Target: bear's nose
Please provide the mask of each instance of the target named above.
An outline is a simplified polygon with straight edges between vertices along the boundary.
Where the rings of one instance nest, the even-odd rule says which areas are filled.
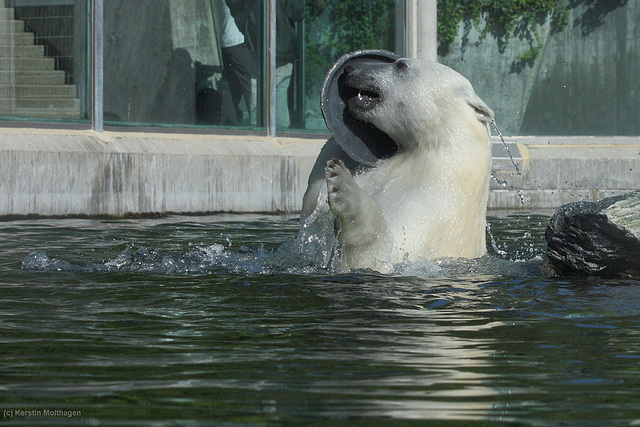
[[[344,73],[346,74],[351,73],[354,69],[354,67],[350,65],[346,65],[344,68]]]

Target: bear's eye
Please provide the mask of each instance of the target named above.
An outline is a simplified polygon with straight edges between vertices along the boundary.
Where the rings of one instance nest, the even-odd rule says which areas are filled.
[[[401,72],[405,72],[408,70],[409,66],[407,62],[402,60],[398,60],[400,61],[397,61],[395,66],[397,71]]]

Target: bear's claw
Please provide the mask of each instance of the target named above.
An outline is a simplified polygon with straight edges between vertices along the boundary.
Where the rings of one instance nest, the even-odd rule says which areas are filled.
[[[341,160],[333,158],[327,164],[325,174],[329,199],[329,206],[336,216],[341,217],[346,217],[354,215],[359,209],[359,201],[362,190],[355,181],[349,170]]]

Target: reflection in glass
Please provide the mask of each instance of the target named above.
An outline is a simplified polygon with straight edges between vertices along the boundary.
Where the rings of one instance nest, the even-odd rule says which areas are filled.
[[[0,2],[0,32],[3,38],[0,54],[0,117],[74,121],[86,121],[89,117],[89,103],[87,45],[88,26],[87,28],[88,2],[82,1],[30,1],[13,0]]]
[[[276,73],[275,77],[276,93],[276,128],[290,128],[292,119],[299,125],[300,118],[296,116],[294,97],[295,84],[293,79],[294,63],[299,62],[301,57],[300,49],[302,33],[299,29],[305,13],[305,0],[277,0],[276,5]]]
[[[303,20],[297,21],[289,15],[285,18],[281,16],[277,23],[278,43],[290,33],[290,26],[294,27],[297,34],[297,55],[288,57],[293,58],[292,67],[291,84],[288,88],[286,102],[277,99],[278,129],[286,129],[286,121],[280,118],[288,115],[290,119],[289,128],[326,131],[326,127],[320,109],[320,93],[325,74],[334,62],[342,55],[355,50],[381,48],[404,55],[404,0],[384,0],[373,2],[357,0],[307,0],[305,6]],[[297,2],[279,0],[278,5],[285,5]]]
[[[262,102],[263,78],[257,70],[262,69],[264,51],[262,30],[264,13],[260,4],[254,3],[252,7],[244,7],[248,2],[213,0],[160,1],[156,0],[114,0],[105,3],[105,67],[104,74],[105,90],[104,100],[105,122],[113,124],[175,125],[186,126],[198,125],[232,127],[263,127],[264,121],[260,106]]]
[[[265,129],[267,121],[267,69],[266,46],[268,39],[267,2],[263,0],[110,0],[104,2],[104,88],[102,106],[104,123],[113,125],[234,127],[244,129]],[[0,7],[0,32],[5,35],[5,48],[0,51],[0,117],[89,122],[92,105],[89,40],[91,16],[88,0],[5,0]],[[404,0],[365,1],[354,0],[275,0],[276,50],[275,54],[276,126],[278,130],[299,129],[326,130],[319,106],[320,91],[325,73],[342,54],[358,49],[383,48],[402,54],[404,50]]]

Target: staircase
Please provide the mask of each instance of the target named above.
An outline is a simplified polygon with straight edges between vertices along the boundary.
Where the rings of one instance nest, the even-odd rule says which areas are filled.
[[[65,84],[65,72],[55,69],[54,59],[44,56],[44,46],[34,45],[34,34],[25,32],[23,21],[15,20],[13,8],[4,7],[0,1],[0,116],[31,118],[76,119],[81,119],[80,100],[76,98],[76,90],[75,85]]]

